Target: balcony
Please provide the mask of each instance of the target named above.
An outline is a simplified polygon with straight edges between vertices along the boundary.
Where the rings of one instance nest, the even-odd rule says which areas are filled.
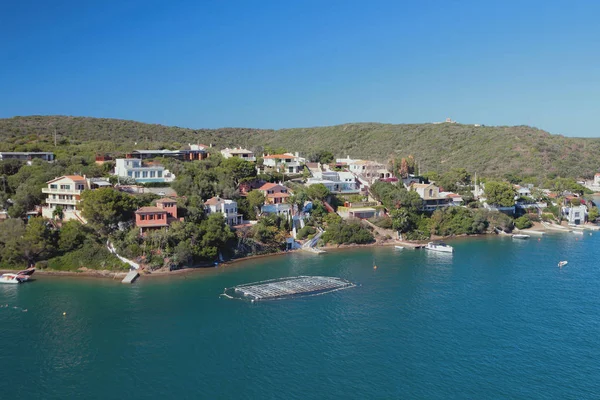
[[[73,199],[59,199],[47,198],[46,201],[47,204],[66,205],[77,205],[79,202],[79,200]]]
[[[49,194],[62,194],[77,195],[81,195],[81,194],[83,190],[67,189],[61,189],[55,188],[57,189],[47,188],[42,188],[42,193]]]

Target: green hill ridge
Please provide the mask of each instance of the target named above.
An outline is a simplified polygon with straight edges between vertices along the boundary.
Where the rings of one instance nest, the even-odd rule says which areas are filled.
[[[526,126],[478,126],[452,123],[430,124],[404,124],[352,123],[333,126],[274,130],[241,128],[193,129],[150,124],[126,120],[84,117],[54,116],[26,116],[0,119],[0,151],[44,151],[67,152],[71,154],[91,155],[96,152],[124,152],[132,149],[174,147],[194,143],[213,144],[217,149],[241,145],[262,154],[264,147],[282,148],[307,155],[322,150],[331,151],[335,156],[370,159],[386,162],[392,158],[413,155],[420,165],[421,171],[444,171],[454,167],[462,167],[481,176],[503,176],[507,174],[542,177],[553,176],[591,178],[600,168],[600,138],[569,138]],[[54,135],[59,146],[54,146]]]

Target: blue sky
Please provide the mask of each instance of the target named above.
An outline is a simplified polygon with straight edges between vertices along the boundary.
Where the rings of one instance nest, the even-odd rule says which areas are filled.
[[[597,122],[600,88],[600,2],[592,1],[361,1],[249,1],[35,1],[21,0],[0,4],[0,118],[21,115],[70,115],[118,118],[195,128],[240,127],[269,128],[302,127],[357,122],[413,123],[439,121],[449,117],[460,122],[493,125],[529,125],[568,136],[600,136]]]

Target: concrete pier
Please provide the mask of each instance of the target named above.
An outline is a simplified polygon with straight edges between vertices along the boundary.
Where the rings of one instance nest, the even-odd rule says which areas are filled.
[[[129,272],[126,276],[122,281],[122,283],[128,283],[130,284],[134,282],[139,276],[139,274],[137,270],[133,269],[129,271]]]

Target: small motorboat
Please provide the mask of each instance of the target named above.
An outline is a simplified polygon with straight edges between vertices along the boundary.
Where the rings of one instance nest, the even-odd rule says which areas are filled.
[[[512,237],[514,239],[529,239],[530,237],[530,235],[524,234],[513,234]]]
[[[425,247],[425,249],[433,251],[448,253],[453,253],[453,247],[450,246],[442,242],[436,241],[432,242],[429,242]]]
[[[573,230],[571,231],[573,234],[582,235],[584,234],[583,230]]]
[[[401,246],[396,245],[394,246],[396,250],[403,250],[404,248],[405,247]]]
[[[561,268],[569,263],[567,262],[569,261],[561,261],[558,263],[558,267]]]
[[[31,276],[35,271],[35,268],[28,268],[28,269],[14,273],[7,273],[0,275],[0,283],[5,284],[16,284],[25,282],[29,280]]]

